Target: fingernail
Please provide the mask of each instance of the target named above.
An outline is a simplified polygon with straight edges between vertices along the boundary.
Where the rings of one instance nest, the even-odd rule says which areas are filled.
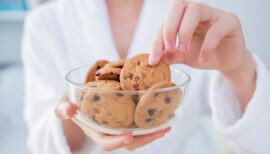
[[[206,64],[206,59],[202,56],[200,56],[199,59],[199,63],[202,64]]]
[[[174,47],[172,47],[172,43],[170,41],[166,41],[165,44],[165,48],[166,50],[170,50]]]
[[[68,119],[67,113],[66,112],[68,105],[67,103],[62,103],[64,104],[60,104],[59,109],[59,110],[66,120],[67,119]]]
[[[180,50],[182,53],[186,53],[187,51],[187,47],[184,43],[180,43]]]

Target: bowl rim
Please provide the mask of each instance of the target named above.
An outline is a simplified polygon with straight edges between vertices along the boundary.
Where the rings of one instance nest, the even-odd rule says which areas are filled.
[[[144,93],[147,91],[149,91],[149,89],[143,90],[118,90],[112,89],[100,88],[90,87],[83,84],[80,84],[72,81],[69,77],[71,74],[73,72],[81,68],[86,67],[90,68],[92,66],[88,64],[89,65],[85,65],[79,66],[74,68],[69,71],[68,72],[65,76],[65,80],[67,84],[71,85],[79,89],[91,90],[99,92],[109,92],[130,93]],[[155,89],[153,89],[153,91],[158,92],[170,91],[173,90],[178,89],[187,85],[190,83],[191,79],[190,75],[187,72],[183,71],[183,70],[171,65],[170,68],[179,73],[179,72],[184,74],[186,76],[186,80],[183,83],[175,85],[175,86],[163,88]]]

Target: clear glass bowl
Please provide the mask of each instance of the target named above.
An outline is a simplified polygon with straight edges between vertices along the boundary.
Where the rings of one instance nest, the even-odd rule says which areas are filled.
[[[132,126],[129,128],[116,128],[110,127],[106,125],[102,125],[98,124],[94,119],[89,118],[80,110],[80,105],[83,99],[84,94],[90,91],[95,93],[109,96],[110,95],[120,94],[129,95],[134,99],[138,99],[148,91],[146,90],[116,90],[96,88],[88,87],[83,84],[84,78],[87,72],[91,65],[85,65],[87,66],[82,66],[75,68],[68,72],[65,78],[67,87],[67,93],[70,101],[74,103],[78,108],[77,112],[73,118],[79,122],[83,125],[98,132],[115,135],[120,134],[124,132],[131,132],[135,136],[148,134],[165,128],[170,126],[176,120],[181,117],[181,114],[184,109],[185,101],[186,91],[191,79],[189,75],[185,72],[175,67],[170,66],[171,74],[171,81],[177,85],[175,86],[161,89],[151,90],[151,92],[158,93],[166,93],[177,90],[180,90],[182,93],[175,111],[170,116],[166,121],[158,126],[151,128],[140,128]],[[110,100],[108,98],[108,103]]]

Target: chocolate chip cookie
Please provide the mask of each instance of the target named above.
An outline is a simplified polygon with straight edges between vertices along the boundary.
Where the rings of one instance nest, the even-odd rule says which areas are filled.
[[[122,59],[121,60],[110,62],[106,64],[103,68],[96,72],[95,77],[96,80],[114,80],[119,81],[119,79],[120,73],[124,64],[126,60]]]
[[[96,72],[97,71],[106,65],[108,62],[107,60],[99,60],[91,67],[90,67],[86,75],[84,80],[84,84],[89,83],[87,82],[93,81],[95,80],[95,76]]]
[[[159,89],[164,88],[175,86],[175,84],[171,82],[165,81],[166,82],[161,82],[156,84],[149,89],[141,98],[135,109],[135,122],[138,127],[145,128],[149,128],[158,126],[162,124],[167,121],[176,109],[179,104],[182,93],[180,89],[175,89],[161,90],[159,91],[155,89]]]
[[[133,124],[134,118],[135,104],[129,94],[128,94],[123,91],[107,92],[109,91],[93,91],[89,90],[84,96],[83,100],[80,106],[81,112],[83,112],[87,117],[92,119],[94,120],[99,124],[108,126],[116,128],[120,128],[120,127],[124,128],[128,127]],[[96,81],[88,84],[88,86],[92,86],[98,88],[103,88],[110,89],[114,90],[119,88],[120,90],[120,84],[116,85],[117,81],[106,81],[100,80],[102,81]]]
[[[125,59],[121,59],[116,61],[110,62],[107,64],[106,65],[107,67],[118,68],[122,68],[126,61]]]
[[[148,54],[140,54],[133,57],[126,61],[121,72],[120,76],[120,80],[121,88],[125,90],[144,90],[149,88],[155,84],[164,81],[170,81],[170,72],[169,65],[165,63],[165,62],[161,60],[156,66],[152,66],[148,65]]]
[[[121,89],[120,84],[118,81],[112,80],[97,80],[99,81],[95,81],[89,82],[86,84],[85,85],[90,87],[99,88],[108,89],[119,90]]]

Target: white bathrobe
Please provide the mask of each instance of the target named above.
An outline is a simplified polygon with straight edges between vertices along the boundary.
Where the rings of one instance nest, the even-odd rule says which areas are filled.
[[[29,13],[26,18],[23,41],[22,52],[25,74],[25,119],[27,123],[29,132],[28,147],[32,153],[41,154],[67,154],[71,153],[66,141],[60,122],[54,114],[54,108],[59,97],[65,88],[65,83],[64,76],[70,69],[81,65],[90,64],[99,59],[118,60],[119,56],[113,40],[109,25],[107,12],[104,0],[59,0],[42,6]],[[200,118],[204,115],[211,115],[215,128],[229,141],[235,152],[246,154],[270,154],[270,77],[265,65],[254,55],[257,65],[257,75],[256,90],[246,109],[245,114],[241,114],[237,101],[223,76],[217,72],[194,69],[183,65],[178,65],[178,67],[188,72],[192,78],[189,89],[186,108],[181,119],[172,125],[172,131],[163,138],[130,153],[145,153],[150,154],[159,153],[174,154],[184,152],[186,140],[196,126]],[[170,7],[170,1],[164,0],[145,0],[136,30],[130,47],[128,53],[128,58],[141,52],[150,51],[152,43],[158,28],[164,20]],[[78,153],[105,153],[88,138]],[[123,149],[110,152],[112,153],[128,153]]]

